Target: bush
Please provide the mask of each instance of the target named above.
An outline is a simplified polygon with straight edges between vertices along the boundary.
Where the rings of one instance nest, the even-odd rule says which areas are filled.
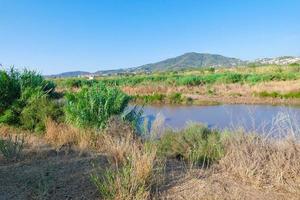
[[[172,93],[169,97],[170,104],[171,103],[178,104],[182,102],[183,98],[182,100],[182,94],[180,93]]]
[[[66,94],[66,106],[65,108],[66,120],[70,123],[74,124],[75,126],[85,128],[90,127],[98,129],[102,129],[105,127],[108,120],[111,116],[121,114],[127,106],[130,99],[130,97],[119,90],[115,88],[111,88],[107,87],[103,84],[99,84],[89,88],[82,88],[82,90],[77,93],[71,94]]]
[[[149,95],[137,95],[132,97],[137,101],[141,101],[146,104],[153,103],[161,103],[165,100],[166,96],[167,95],[156,93]]]
[[[209,165],[213,162],[221,158],[223,154],[223,149],[221,141],[221,136],[219,132],[211,130],[204,126],[200,125],[190,125],[185,129],[178,132],[170,131],[161,137],[158,143],[158,155],[164,157],[182,159],[188,162],[191,166],[196,165],[201,165],[205,166]]]
[[[50,101],[48,97],[45,94],[41,93],[34,93],[30,98],[27,103],[27,104],[22,111],[20,115],[20,118],[21,126],[26,129],[37,132],[41,132],[45,131],[46,123],[47,118],[51,118],[55,121],[62,121],[63,113],[63,111],[62,106],[59,105],[53,101]]]
[[[57,107],[54,110],[54,103],[49,99],[54,96],[55,84],[51,81],[46,80],[39,74],[34,71],[25,70],[21,72],[16,71],[12,68],[9,72],[3,71],[0,72],[0,93],[4,98],[0,98],[0,123],[5,123],[11,125],[22,126],[27,129],[40,131],[44,129],[46,116],[57,118],[55,115],[60,115],[62,114]]]
[[[50,95],[54,92],[55,88],[55,86],[54,82],[46,80],[45,80],[43,76],[35,71],[26,70],[26,69],[21,73],[20,74],[20,81],[21,91],[23,92],[28,88],[39,88],[43,91],[49,95]]]
[[[4,71],[0,71],[0,115],[17,99],[20,97],[21,90],[19,80],[19,73],[17,72],[12,68],[9,72]]]

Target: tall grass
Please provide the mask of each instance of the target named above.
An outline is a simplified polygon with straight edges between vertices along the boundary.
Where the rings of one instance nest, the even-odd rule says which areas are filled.
[[[136,138],[130,127],[124,129],[114,130],[114,134],[104,134],[103,144],[108,157],[109,163],[110,165],[106,168],[96,168],[96,171],[91,175],[91,179],[98,189],[100,194],[103,199],[149,199],[151,194],[152,187],[154,183],[156,172],[157,163],[156,158],[156,148],[152,144],[151,146],[143,144],[140,140]],[[108,128],[110,133],[112,128]]]
[[[78,127],[85,128],[92,127],[96,129],[102,129],[105,127],[108,120],[111,116],[121,114],[127,106],[130,99],[130,97],[119,90],[115,88],[106,87],[105,85],[101,84],[97,84],[90,88],[84,88],[77,93],[69,93],[66,97],[66,108],[65,106],[66,119],[68,122],[73,124]]]
[[[237,133],[235,134],[231,134],[224,142],[225,155],[220,161],[220,167],[227,173],[232,175],[240,179],[245,182],[261,187],[268,187],[270,186],[293,193],[297,192],[300,196],[300,185],[299,187],[300,179],[300,146],[299,141],[297,141],[292,137],[279,140],[275,140],[256,135],[247,135],[243,133]]]
[[[182,159],[188,162],[192,166],[208,166],[214,162],[220,159],[223,155],[223,148],[221,140],[221,134],[217,131],[211,130],[202,125],[192,124],[186,128],[180,131],[176,132],[169,130],[162,136],[158,142],[158,155],[163,157],[172,158]]]

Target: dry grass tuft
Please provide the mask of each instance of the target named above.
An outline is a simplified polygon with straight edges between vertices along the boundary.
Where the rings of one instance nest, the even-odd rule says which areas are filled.
[[[73,127],[66,124],[59,124],[55,122],[52,120],[48,119],[46,125],[46,132],[44,137],[46,140],[48,142],[58,149],[59,149],[63,147],[77,147],[81,150],[86,150],[94,146],[93,143],[93,135],[94,135],[91,131],[85,130],[83,131],[79,129]]]
[[[220,161],[220,166],[223,171],[240,179],[250,184],[260,187],[270,187],[293,193],[300,193],[300,144],[295,139],[291,138],[280,140],[276,140],[266,139],[260,136],[240,134],[234,134],[225,140],[225,148],[226,152],[224,157]]]
[[[156,149],[154,145],[146,145],[134,136],[134,132],[125,123],[123,126],[116,121],[111,121],[108,130],[113,130],[113,127],[119,127],[119,130],[114,130],[112,135],[107,132],[103,137],[103,144],[110,163],[110,167],[105,169],[100,169],[92,175],[92,179],[101,195],[105,199],[149,199],[150,197],[152,187],[154,183],[154,179],[156,172],[157,163],[156,156]]]

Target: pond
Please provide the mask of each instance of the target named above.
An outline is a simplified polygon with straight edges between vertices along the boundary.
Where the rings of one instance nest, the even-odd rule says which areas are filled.
[[[226,129],[233,129],[242,128],[249,132],[254,131],[260,133],[276,135],[280,133],[285,134],[291,132],[295,133],[300,131],[300,107],[282,106],[260,105],[228,105],[206,106],[176,106],[165,105],[161,106],[144,106],[144,112],[143,117],[145,121],[149,122],[150,127],[157,126],[158,123],[161,126],[176,129],[183,129],[188,123],[193,122],[202,123],[211,128]]]

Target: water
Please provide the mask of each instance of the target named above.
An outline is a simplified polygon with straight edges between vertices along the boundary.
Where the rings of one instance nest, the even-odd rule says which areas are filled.
[[[187,125],[187,123],[192,122],[202,123],[211,128],[226,129],[235,129],[241,127],[247,131],[253,131],[261,133],[270,134],[286,133],[287,131],[292,132],[296,132],[300,130],[300,107],[279,106],[261,105],[228,105],[206,106],[174,106],[164,105],[162,106],[144,106],[144,120],[147,120],[151,126],[158,126],[154,125],[159,123],[164,127],[176,129],[181,129]]]

